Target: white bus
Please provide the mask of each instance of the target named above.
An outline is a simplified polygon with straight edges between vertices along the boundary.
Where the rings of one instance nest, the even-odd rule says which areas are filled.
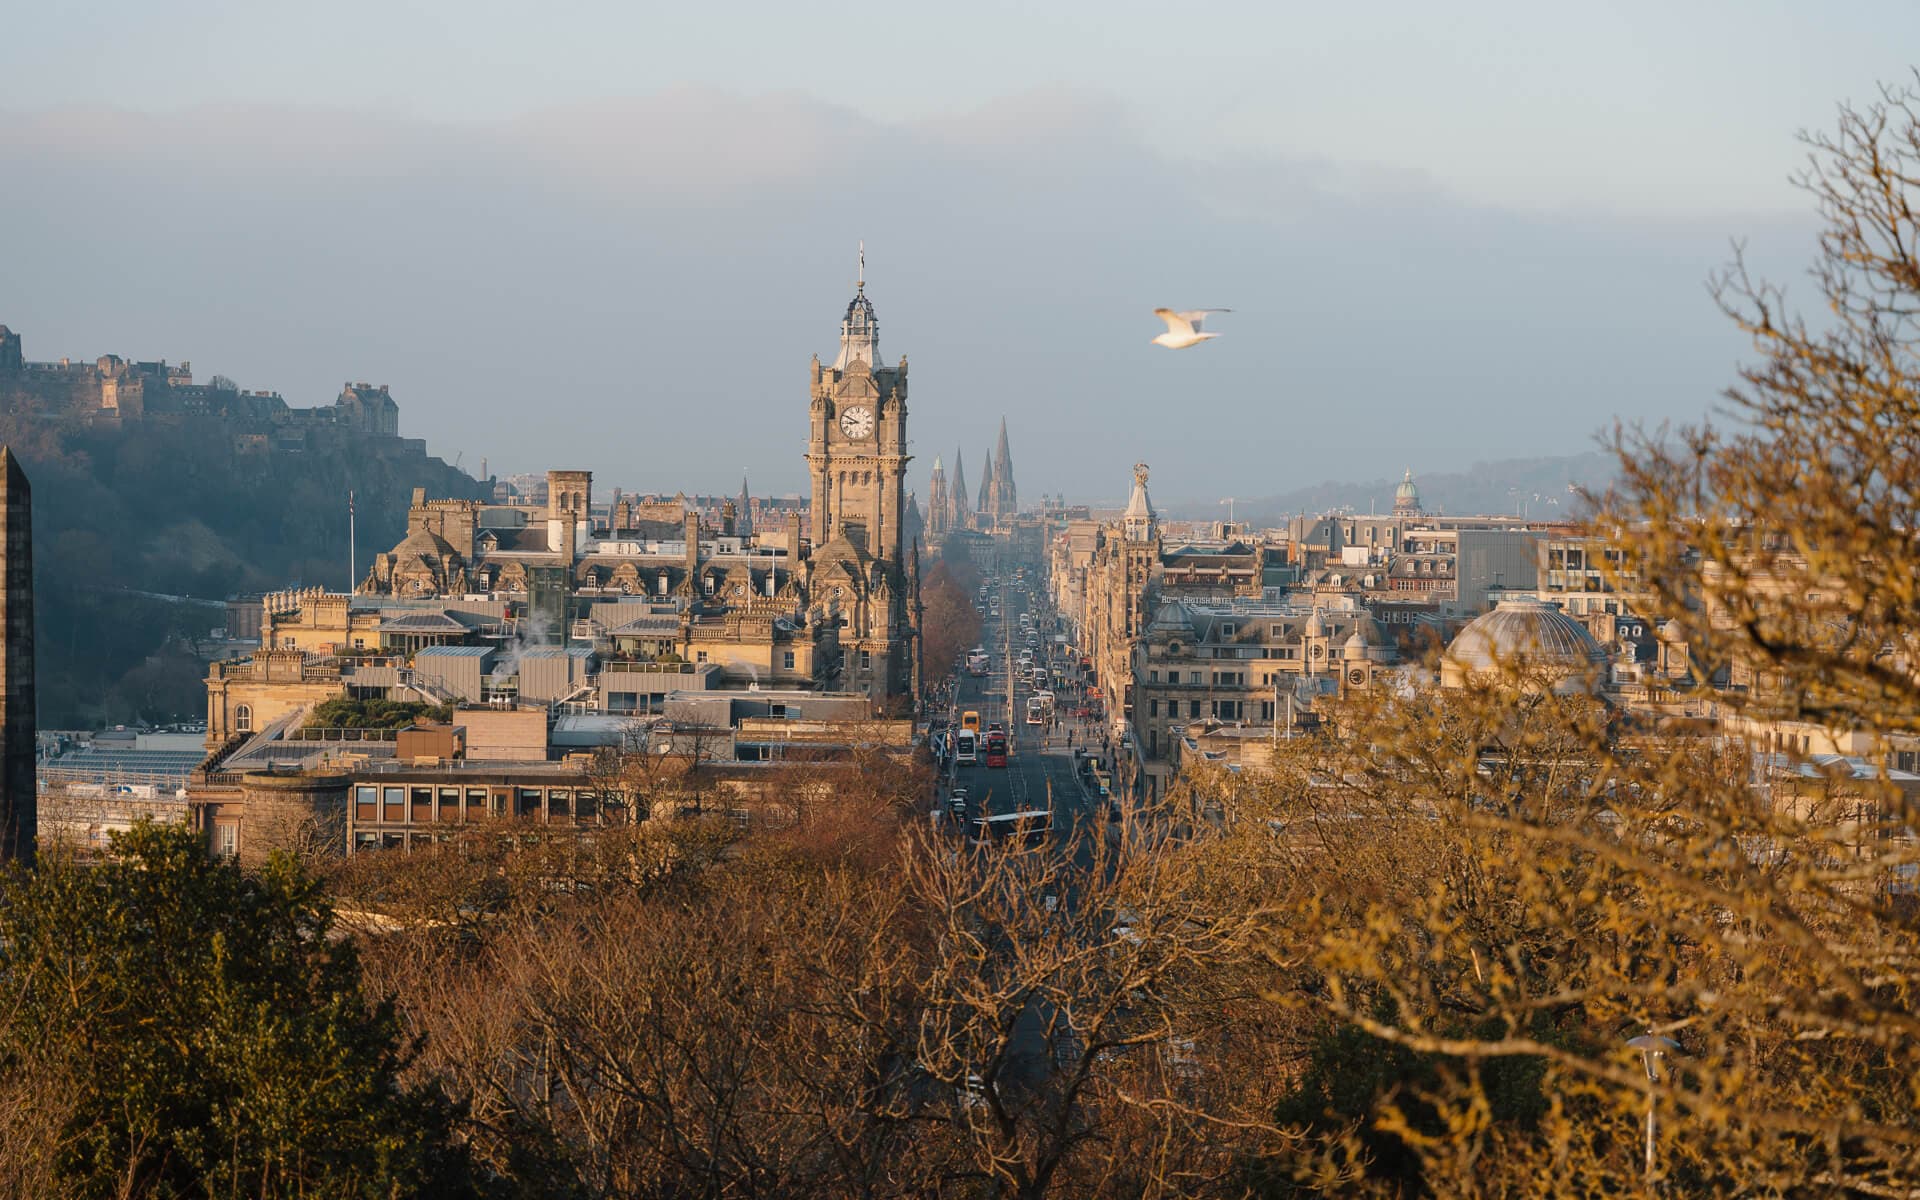
[[[1036,696],[1028,699],[1026,710],[1026,723],[1030,725],[1044,725],[1046,714],[1046,707],[1043,701]]]
[[[1028,846],[1039,846],[1047,840],[1052,830],[1050,810],[1026,810],[1017,812],[987,815],[975,818],[971,823],[969,837],[975,844],[992,840],[1017,840]]]
[[[975,765],[978,761],[977,756],[978,734],[974,730],[962,729],[955,733],[955,761],[957,765]]]

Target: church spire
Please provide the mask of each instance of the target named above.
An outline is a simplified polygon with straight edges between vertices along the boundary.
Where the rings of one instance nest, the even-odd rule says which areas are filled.
[[[1013,516],[1018,512],[1017,495],[1010,458],[1009,442],[1005,417],[1002,416],[992,466],[992,475],[994,488],[993,507],[996,518]]]
[[[971,513],[970,500],[966,482],[961,451],[956,448],[956,462],[949,488],[950,526],[956,529],[962,529],[969,526]]]

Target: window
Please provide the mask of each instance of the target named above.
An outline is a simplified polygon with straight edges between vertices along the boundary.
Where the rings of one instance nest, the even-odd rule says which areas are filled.
[[[695,663],[704,663],[708,661],[708,653],[704,649],[696,652]]]
[[[477,820],[485,814],[487,799],[487,791],[483,788],[468,788],[465,794],[465,806],[467,820]]]
[[[1189,716],[1193,718],[1198,718],[1201,714],[1202,702],[1199,700],[1191,700],[1189,703]]]
[[[1149,674],[1149,683],[1159,683],[1159,669],[1150,669]]]
[[[860,650],[860,669],[863,671],[869,671],[872,667],[872,658],[871,651],[864,648]]]
[[[404,821],[405,789],[398,787],[387,787],[382,789],[383,821],[396,822]]]
[[[242,704],[236,707],[234,714],[234,727],[236,732],[252,732],[252,717],[251,706]]]
[[[783,651],[783,656],[782,660],[784,669],[791,670],[795,669],[796,665],[796,652],[791,650]]]
[[[667,573],[663,571],[657,575],[657,593],[661,596],[666,596],[669,591],[669,578]]]
[[[228,858],[237,856],[238,828],[237,823],[221,823],[216,826],[216,855]]]
[[[411,820],[416,823],[429,823],[433,820],[434,797],[434,789],[430,787],[411,787]]]
[[[1156,699],[1149,699],[1149,717],[1159,717],[1159,701]]]
[[[1219,635],[1222,639],[1234,636],[1236,632],[1236,625],[1233,623],[1224,623],[1220,626]]]
[[[538,815],[543,801],[543,794],[540,788],[522,788],[517,791],[518,797],[517,815],[524,818]]]
[[[716,591],[716,580],[712,575],[708,575],[704,581],[703,589],[706,596],[712,597]]]
[[[459,819],[461,811],[461,794],[458,788],[443,788],[438,791],[437,819],[442,822],[451,822]]]
[[[1167,682],[1170,684],[1179,684],[1181,680],[1181,673],[1177,670],[1169,670]]]

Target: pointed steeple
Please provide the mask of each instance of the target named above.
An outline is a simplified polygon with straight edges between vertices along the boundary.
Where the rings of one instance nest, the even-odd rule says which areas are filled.
[[[971,524],[971,511],[970,498],[965,478],[961,451],[956,448],[956,463],[949,489],[949,502],[951,510],[950,524],[953,529],[966,529]]]
[[[740,493],[737,504],[737,513],[736,530],[743,539],[752,535],[751,502],[746,473],[743,470],[743,475]]]
[[[992,474],[994,486],[993,510],[996,518],[1013,516],[1018,511],[1017,496],[1011,462],[1006,420],[1003,415],[992,462]]]
[[[975,506],[976,513],[983,522],[990,521],[995,514],[993,509],[994,461],[992,454],[983,455],[987,465],[981,483]]]

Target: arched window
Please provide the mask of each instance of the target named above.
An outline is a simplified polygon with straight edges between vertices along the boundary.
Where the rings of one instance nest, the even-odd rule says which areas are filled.
[[[234,714],[234,727],[236,732],[252,732],[252,715],[250,706],[242,704],[236,707]]]

